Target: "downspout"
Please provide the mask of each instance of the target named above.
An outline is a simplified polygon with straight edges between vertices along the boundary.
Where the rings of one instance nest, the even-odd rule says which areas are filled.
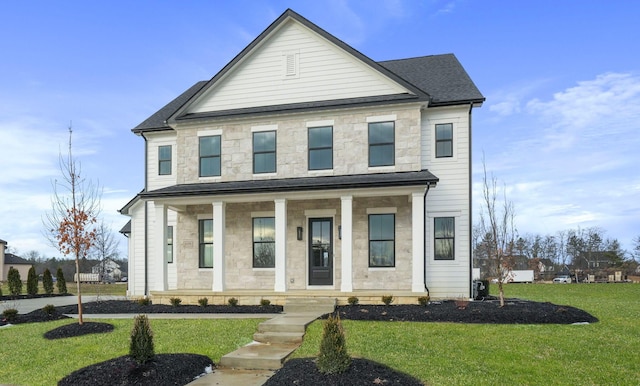
[[[474,297],[473,296],[473,250],[471,240],[473,233],[473,228],[472,201],[472,114],[473,102],[471,102],[469,108],[468,118],[469,136],[469,151],[468,149],[469,157],[469,223],[469,227],[468,234],[470,238],[469,241],[469,256],[470,260],[469,283],[469,290],[470,298]]]
[[[423,277],[423,281],[424,287],[428,297],[429,297],[429,289],[427,285],[427,276],[426,272],[427,268],[427,240],[426,233],[427,217],[426,212],[427,205],[426,198],[430,188],[430,183],[428,183],[423,197],[424,203],[423,201],[424,206],[423,215],[424,232],[423,243],[423,253],[424,257],[423,258],[424,262]]]
[[[144,267],[144,295],[146,298],[149,294],[148,285],[148,206],[146,201],[144,201]],[[142,131],[140,134],[144,140],[144,182],[144,191],[147,191],[148,185],[148,142]]]

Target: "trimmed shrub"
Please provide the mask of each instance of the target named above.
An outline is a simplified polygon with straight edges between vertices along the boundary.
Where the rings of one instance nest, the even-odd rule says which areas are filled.
[[[201,298],[199,299],[198,300],[198,304],[202,307],[206,307],[208,304],[208,298]]]
[[[43,277],[43,288],[45,292],[47,295],[51,295],[53,292],[54,287],[53,280],[51,273],[48,268],[44,270]]]
[[[233,297],[228,299],[228,304],[233,307],[237,306],[238,304],[238,299]]]
[[[66,294],[67,292],[66,281],[61,267],[60,266],[57,270],[56,275],[56,283],[57,289],[59,294]]]
[[[4,296],[2,294],[2,290],[0,285],[0,296]]]
[[[38,278],[36,274],[35,267],[33,266],[32,265],[28,272],[27,283],[27,293],[30,295],[36,295],[38,292]]]
[[[46,304],[42,309],[43,312],[50,316],[54,314],[55,312],[55,306],[51,304]]]
[[[143,364],[152,359],[155,355],[154,351],[153,334],[149,321],[146,315],[136,315],[134,322],[134,326],[131,332],[131,336],[129,354],[138,364]]]
[[[418,297],[418,302],[421,306],[425,306],[428,305],[430,298],[429,296],[420,296],[422,297]]]
[[[181,299],[177,297],[171,297],[169,300],[171,305],[175,307],[178,307],[181,303]]]
[[[18,314],[18,310],[16,309],[11,308],[9,309],[5,309],[2,314],[5,319],[9,322],[14,321],[16,318]]]
[[[139,298],[137,301],[138,304],[142,306],[147,306],[152,305],[152,303],[151,299],[147,297],[142,297],[144,298]]]
[[[352,296],[347,299],[348,304],[353,306],[358,305],[359,302],[359,298],[354,296]]]
[[[347,352],[344,332],[340,320],[339,315],[330,315],[324,323],[323,334],[320,346],[320,351],[317,360],[317,367],[320,372],[326,374],[337,374],[345,372],[349,367],[351,363],[351,358]]]
[[[22,292],[22,286],[23,284],[18,270],[12,267],[11,266],[8,273],[7,282],[8,280],[9,291],[11,295],[20,295]]]
[[[260,304],[260,305],[265,307],[270,305],[271,304],[270,300],[266,299],[261,299]]]
[[[386,305],[390,305],[393,301],[394,300],[392,295],[383,295],[381,299],[384,304]]]

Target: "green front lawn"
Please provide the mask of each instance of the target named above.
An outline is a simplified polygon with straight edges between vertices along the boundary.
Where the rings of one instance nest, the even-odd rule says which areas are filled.
[[[130,333],[133,326],[133,319],[99,320],[115,325],[114,331],[106,334],[97,334],[58,340],[47,340],[42,336],[45,332],[74,321],[67,320],[43,323],[23,324],[0,329],[0,384],[33,385],[54,385],[63,377],[80,368],[120,356],[128,354]],[[257,325],[264,319],[214,320],[161,320],[151,319],[151,326],[154,333],[155,353],[193,353],[205,355],[217,363],[223,355],[251,342],[253,333],[257,330]]]
[[[600,319],[599,323],[588,325],[478,325],[446,323],[374,322],[343,321],[349,351],[353,356],[371,359],[412,375],[431,385],[473,385],[498,384],[537,385],[541,384],[572,385],[640,385],[640,285],[630,284],[512,284],[505,287],[506,296],[569,305],[584,309]],[[294,357],[308,357],[317,355],[323,323],[316,321],[310,327],[301,348],[294,353]]]

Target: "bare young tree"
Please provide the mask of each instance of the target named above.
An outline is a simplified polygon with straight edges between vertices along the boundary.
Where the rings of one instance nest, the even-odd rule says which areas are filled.
[[[96,228],[96,236],[92,247],[89,254],[92,258],[100,261],[100,274],[103,278],[105,274],[105,265],[108,259],[117,259],[119,256],[119,241],[115,239],[111,228],[106,225],[102,219]]]
[[[94,225],[100,210],[100,192],[98,186],[82,177],[80,165],[72,155],[72,130],[69,126],[69,136],[68,153],[66,157],[60,154],[59,165],[62,176],[62,181],[54,180],[53,183],[52,211],[46,214],[45,224],[50,241],[59,249],[62,254],[74,256],[77,276],[78,319],[79,324],[83,325],[82,303],[80,283],[80,260],[85,259],[96,238],[96,230]]]
[[[499,298],[501,307],[505,306],[504,297],[504,273],[510,272],[513,268],[513,255],[516,237],[517,236],[514,221],[515,214],[512,202],[508,201],[506,195],[506,189],[502,189],[502,202],[498,204],[498,194],[497,179],[492,175],[490,179],[487,174],[486,165],[483,158],[483,199],[480,216],[480,225],[484,233],[490,235],[489,240],[489,257],[493,262],[498,273]]]

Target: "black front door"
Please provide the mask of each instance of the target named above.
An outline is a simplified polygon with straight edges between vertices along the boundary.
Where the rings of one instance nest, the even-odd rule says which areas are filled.
[[[333,285],[332,227],[332,218],[315,218],[309,220],[309,285]]]

